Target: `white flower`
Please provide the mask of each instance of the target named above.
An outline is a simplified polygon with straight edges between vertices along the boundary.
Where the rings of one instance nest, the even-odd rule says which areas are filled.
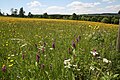
[[[98,55],[98,53],[94,50],[94,51],[89,52],[94,56]]]
[[[67,59],[69,60],[64,60],[64,63],[65,65],[69,63],[71,59]]]
[[[70,62],[72,60],[70,59],[66,60],[64,60],[65,67],[64,65],[65,68],[70,68],[72,66]]]
[[[50,50],[53,50],[53,48],[50,48]]]
[[[80,69],[77,69],[77,71],[80,71]]]
[[[90,66],[90,69],[94,71],[96,69],[92,66]]]
[[[111,61],[105,58],[103,58],[103,62],[107,63],[111,63]]]
[[[13,58],[14,55],[15,54],[11,55]]]
[[[72,65],[73,67],[77,67],[77,65]]]

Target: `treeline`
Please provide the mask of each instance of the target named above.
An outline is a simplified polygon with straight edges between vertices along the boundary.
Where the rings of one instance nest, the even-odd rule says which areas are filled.
[[[119,9],[118,13],[113,13],[115,14],[111,13],[97,14],[88,14],[78,15],[75,13],[74,13],[71,15],[65,15],[55,14],[49,15],[46,13],[44,13],[40,15],[35,15],[30,12],[29,11],[28,15],[25,15],[25,10],[24,12],[23,8],[22,6],[18,12],[18,9],[11,8],[13,9],[9,10],[11,11],[11,14],[6,13],[6,15],[5,15],[3,11],[3,14],[0,9],[0,16],[6,16],[18,17],[22,17],[25,18],[23,17],[28,18],[41,18],[54,19],[58,19],[73,20],[82,20],[87,21],[100,22],[114,24],[119,24],[120,15],[120,11]]]

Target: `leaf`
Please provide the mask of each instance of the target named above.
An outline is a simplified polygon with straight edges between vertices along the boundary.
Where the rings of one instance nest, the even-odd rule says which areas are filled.
[[[120,75],[118,74],[116,74],[112,77],[115,78]]]

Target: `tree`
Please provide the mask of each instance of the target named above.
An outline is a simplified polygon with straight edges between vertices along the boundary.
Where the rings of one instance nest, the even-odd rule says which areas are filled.
[[[0,11],[0,16],[4,14],[1,13],[1,8]]]
[[[97,22],[97,18],[96,17],[92,17],[91,20],[92,21],[93,21]]]
[[[30,11],[28,14],[28,17],[31,17],[29,18],[33,17],[32,13]]]
[[[115,19],[114,22],[114,24],[119,24],[119,20],[117,19]]]
[[[48,18],[48,14],[46,13],[44,13],[43,16],[43,18]]]
[[[72,15],[72,18],[73,20],[77,20],[77,16],[74,12]]]
[[[109,19],[108,18],[104,18],[100,21],[104,23],[109,23]]]
[[[120,9],[118,12],[119,16],[120,14]]]
[[[21,7],[19,12],[19,16],[22,17],[26,16],[24,15],[25,11],[24,12],[23,7]]]
[[[17,16],[17,14],[18,10],[16,8],[14,11],[14,15]]]

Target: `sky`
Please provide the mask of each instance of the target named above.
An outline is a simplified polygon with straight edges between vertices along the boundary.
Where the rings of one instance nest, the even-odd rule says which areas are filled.
[[[86,14],[101,13],[117,13],[120,9],[120,0],[0,0],[0,6],[1,12],[7,13],[11,14],[11,8],[17,9],[19,10],[22,6],[25,11],[25,14],[29,14],[27,13],[30,12],[33,14],[42,14],[47,12],[49,14],[74,14],[72,13],[81,14]]]

